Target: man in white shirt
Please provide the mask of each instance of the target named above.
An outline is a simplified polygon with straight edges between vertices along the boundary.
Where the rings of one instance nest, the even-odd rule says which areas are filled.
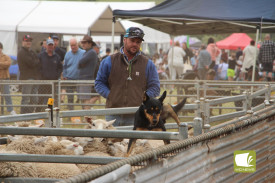
[[[247,72],[246,69],[247,69],[254,65],[254,61],[255,62],[258,55],[258,50],[255,46],[255,42],[256,41],[252,40],[250,41],[250,45],[246,46],[243,51],[243,64],[241,70],[242,76],[243,78],[246,72]]]

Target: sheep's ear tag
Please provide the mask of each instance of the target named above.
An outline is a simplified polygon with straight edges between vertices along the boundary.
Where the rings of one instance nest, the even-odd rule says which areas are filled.
[[[53,105],[54,101],[54,99],[53,98],[49,98],[48,101],[48,105]]]

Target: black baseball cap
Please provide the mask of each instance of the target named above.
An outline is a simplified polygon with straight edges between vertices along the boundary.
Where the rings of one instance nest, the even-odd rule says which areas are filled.
[[[33,38],[29,35],[24,35],[23,37],[23,41],[28,41],[28,40],[32,41]]]
[[[143,30],[139,29],[141,28],[136,27],[131,27],[126,30],[126,34],[123,36],[126,38],[139,38],[143,41],[144,41],[143,37],[144,37],[145,34],[144,34]]]

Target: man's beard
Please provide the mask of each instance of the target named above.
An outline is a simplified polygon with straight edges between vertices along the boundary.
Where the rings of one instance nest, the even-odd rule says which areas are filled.
[[[135,56],[138,51],[137,47],[136,49],[137,51],[136,52],[132,52],[131,49],[132,48],[126,48],[127,53],[130,55]]]

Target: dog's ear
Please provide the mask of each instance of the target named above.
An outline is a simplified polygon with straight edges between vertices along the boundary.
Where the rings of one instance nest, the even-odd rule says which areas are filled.
[[[166,91],[164,91],[162,95],[159,99],[159,100],[162,104],[163,102],[166,97]]]
[[[149,100],[149,97],[145,91],[144,94],[143,99],[143,103],[144,103]]]

